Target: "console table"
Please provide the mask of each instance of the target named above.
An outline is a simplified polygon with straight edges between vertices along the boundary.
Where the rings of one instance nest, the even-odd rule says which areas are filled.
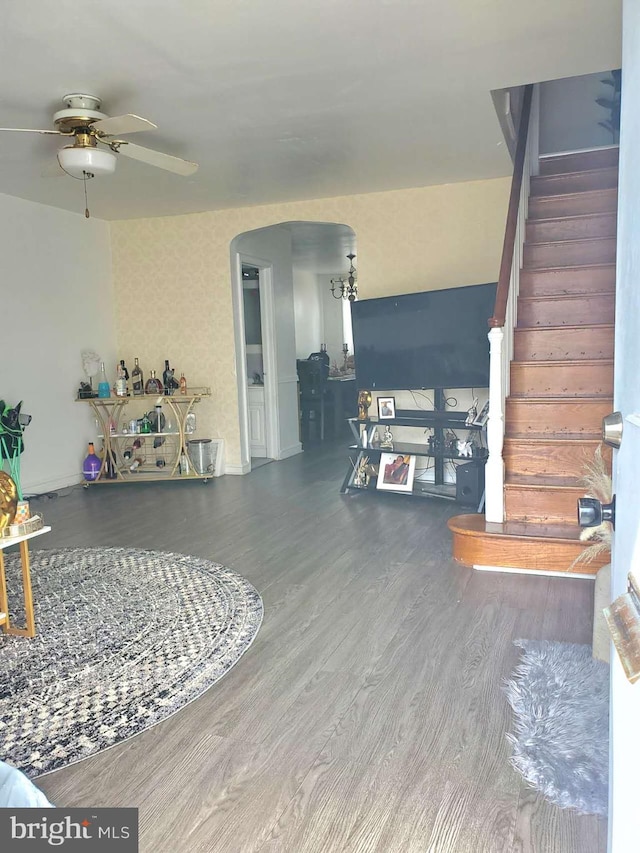
[[[13,635],[33,638],[36,633],[30,572],[28,541],[51,531],[51,526],[45,526],[35,531],[21,536],[9,537],[0,537],[0,625],[5,633]],[[15,544],[19,545],[22,572],[23,596],[26,621],[26,628],[13,627],[10,621],[3,550]]]
[[[398,412],[395,418],[383,420],[372,418],[362,420],[354,418],[348,420],[357,443],[350,446],[349,468],[342,484],[341,493],[346,493],[352,490],[375,489],[375,483],[368,486],[358,484],[355,475],[362,460],[367,456],[373,465],[379,464],[381,453],[391,453],[433,459],[434,481],[414,481],[414,487],[408,494],[421,497],[438,497],[456,501],[458,494],[457,484],[445,482],[445,464],[448,460],[473,464],[483,468],[487,457],[486,446],[476,446],[476,454],[466,457],[445,445],[445,432],[464,432],[466,438],[473,432],[482,436],[484,432],[484,426],[477,423],[466,424],[467,412],[444,411],[444,407],[430,411]],[[385,425],[392,427],[411,427],[419,430],[416,434],[417,441],[411,442],[394,440],[391,448],[370,443],[375,428],[380,434]],[[434,435],[433,450],[429,445],[425,437],[426,431]]]

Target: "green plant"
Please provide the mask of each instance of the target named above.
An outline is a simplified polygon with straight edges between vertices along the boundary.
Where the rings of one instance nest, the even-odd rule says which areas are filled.
[[[611,70],[611,76],[603,79],[600,82],[610,88],[610,92],[608,96],[599,97],[595,99],[597,104],[601,107],[607,110],[609,114],[607,119],[598,122],[598,124],[612,134],[612,140],[614,144],[619,142],[621,106],[621,94],[622,74],[621,69]]]

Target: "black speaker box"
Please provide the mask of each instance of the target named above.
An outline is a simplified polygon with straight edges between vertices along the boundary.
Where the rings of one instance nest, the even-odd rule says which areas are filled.
[[[484,491],[484,460],[478,460],[456,466],[456,501],[463,505],[478,508]]]

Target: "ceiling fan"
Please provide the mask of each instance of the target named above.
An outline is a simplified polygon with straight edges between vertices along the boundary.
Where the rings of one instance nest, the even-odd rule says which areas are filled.
[[[53,122],[56,129],[50,130],[15,128],[0,128],[0,131],[22,132],[61,136],[71,139],[73,143],[58,150],[57,157],[61,169],[73,177],[83,179],[112,174],[115,170],[118,155],[122,155],[182,176],[189,176],[198,169],[198,164],[129,142],[118,137],[140,131],[156,129],[156,125],[145,119],[133,114],[110,117],[100,111],[101,99],[95,96],[81,93],[72,93],[64,96],[65,108],[54,113]]]

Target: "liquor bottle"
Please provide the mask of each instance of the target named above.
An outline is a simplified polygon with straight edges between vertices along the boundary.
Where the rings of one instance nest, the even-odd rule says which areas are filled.
[[[101,461],[95,452],[94,442],[90,442],[88,445],[88,454],[83,463],[83,474],[86,481],[94,481],[98,478],[102,465]]]
[[[165,368],[163,373],[164,391],[164,395],[173,395],[178,384],[174,376],[174,370],[170,368],[169,360],[165,360]]]
[[[135,364],[131,376],[133,393],[136,397],[144,394],[144,387],[143,374],[140,367],[138,358],[134,358]]]
[[[130,472],[135,472],[143,463],[143,459],[140,457],[136,457],[134,461],[129,467]]]
[[[180,457],[179,466],[180,474],[183,476],[188,476],[190,473],[190,465],[188,456],[184,450],[183,450]]]
[[[125,397],[127,394],[127,382],[126,384],[124,361],[120,361],[117,365],[116,370],[117,379],[116,377],[115,390],[116,396],[121,397]]]
[[[149,434],[153,431],[151,421],[146,413],[141,420],[141,427],[140,432],[143,434]]]
[[[101,362],[99,375],[98,388],[98,398],[110,398],[110,385],[106,373],[104,362]]]
[[[151,395],[155,394],[162,393],[163,389],[163,385],[161,381],[156,376],[155,370],[151,370],[149,378],[146,383],[145,388],[145,394]]]
[[[179,382],[179,392],[182,396],[187,394],[187,384],[186,379],[183,372],[181,375]]]

